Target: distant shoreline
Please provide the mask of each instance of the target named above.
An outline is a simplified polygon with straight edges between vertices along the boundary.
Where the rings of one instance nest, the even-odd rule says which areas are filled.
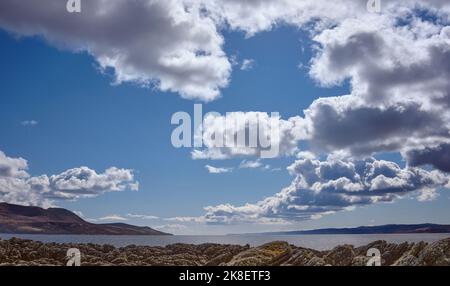
[[[432,233],[441,234],[450,233],[450,225],[435,224],[427,223],[421,224],[393,224],[374,226],[362,226],[351,228],[329,228],[308,230],[290,231],[273,232],[253,233],[247,233],[247,235],[312,235],[316,235],[359,234],[414,234],[427,233],[434,234]],[[240,235],[238,234],[232,234],[235,235]]]
[[[334,248],[339,245],[348,244],[357,247],[368,244],[377,240],[383,240],[389,243],[401,244],[405,242],[412,243],[417,243],[421,241],[428,243],[433,243],[439,240],[450,237],[450,234],[392,234],[340,235],[233,235],[212,235],[214,236],[190,235],[158,236],[150,235],[133,235],[129,236],[119,235],[56,235],[34,234],[0,234],[0,239],[8,240],[14,237],[21,239],[37,241],[45,243],[72,244],[108,244],[118,247],[125,247],[130,245],[134,245],[154,247],[165,247],[172,244],[190,244],[195,245],[208,244],[231,245],[248,245],[252,247],[257,247],[273,241],[285,241],[291,245],[319,250],[321,251]]]

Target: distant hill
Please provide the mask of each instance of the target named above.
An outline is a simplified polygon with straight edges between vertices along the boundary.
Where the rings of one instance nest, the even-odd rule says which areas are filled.
[[[354,228],[331,228],[311,230],[293,231],[281,232],[277,232],[263,233],[265,234],[288,235],[296,235],[301,234],[305,235],[312,234],[397,234],[420,233],[450,233],[450,225],[428,224],[419,224],[405,225],[397,224],[374,226],[362,226]]]
[[[96,224],[87,222],[72,212],[62,208],[51,208],[45,209],[38,207],[17,205],[5,203],[0,203],[0,233],[35,234],[76,234],[99,235],[171,235],[153,229],[149,227],[145,227],[135,226],[123,223]]]

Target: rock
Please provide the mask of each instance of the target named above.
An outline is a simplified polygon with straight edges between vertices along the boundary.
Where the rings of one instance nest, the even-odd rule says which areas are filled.
[[[409,252],[409,254],[414,256],[418,256],[420,253],[428,244],[422,241],[422,242],[417,243],[413,245],[413,246]]]
[[[450,266],[450,237],[433,243],[427,246],[419,253],[418,258],[420,262],[427,266]]]
[[[388,244],[386,248],[381,252],[382,256],[382,265],[391,265],[395,263],[404,253],[410,251],[414,244],[410,244],[406,242],[396,245],[398,244]]]
[[[374,248],[379,250],[381,254],[381,266],[388,266],[393,264],[404,254],[409,251],[413,248],[414,244],[405,242],[400,244],[390,243],[385,242],[387,241],[379,240],[380,241],[375,241],[365,246],[359,247],[355,249],[356,256],[367,256],[368,249]]]
[[[274,265],[278,265],[282,264],[283,260],[287,260],[292,252],[290,245],[286,242],[276,241],[263,245],[259,247],[249,249],[236,255],[227,265],[230,266],[255,266]]]
[[[200,266],[204,265],[213,266],[268,266],[272,265],[293,266],[321,266],[332,265],[341,266],[345,265],[358,266],[365,266],[371,257],[367,257],[367,250],[371,248],[378,248],[382,256],[382,265],[408,266],[431,265],[450,265],[450,238],[428,244],[423,242],[394,244],[383,241],[376,241],[364,246],[356,248],[350,245],[344,245],[338,246],[328,251],[321,251],[293,246],[281,241],[272,242],[258,247],[250,248],[250,246],[207,244],[198,245],[182,244],[175,244],[164,247],[139,246],[133,245],[117,248],[111,245],[83,244],[67,243],[69,244],[45,243],[15,238],[0,241],[0,265],[27,265],[31,266],[48,265],[66,265],[66,253],[69,248],[78,248],[82,255],[81,265],[90,266],[100,265],[107,266],[117,265],[122,266],[158,265],[165,266]]]
[[[428,244],[424,242],[420,242],[416,244],[413,244],[409,251],[405,251],[402,256],[395,261],[392,265],[395,266],[418,266],[422,265],[422,261],[419,261],[418,257],[420,253],[427,245]]]
[[[225,264],[229,262],[234,256],[234,254],[230,252],[228,253],[224,253],[215,257],[207,262],[205,265],[206,266],[217,266]]]
[[[297,248],[299,249],[295,249],[290,258],[281,265],[286,266],[306,266],[313,258],[317,258],[318,256],[320,259],[321,253],[319,252],[314,250],[302,248]]]
[[[415,256],[408,254],[403,256],[392,265],[395,266],[422,266],[422,264],[419,259]]]
[[[111,263],[117,265],[122,264],[127,262],[127,261],[126,257],[118,257],[111,261]]]
[[[350,266],[352,263],[354,256],[355,258],[355,253],[352,245],[342,245],[336,247],[327,254],[324,258],[325,262],[328,264],[335,266]]]
[[[315,257],[312,258],[312,259],[305,264],[305,266],[327,266],[327,264],[323,258]]]
[[[366,256],[357,256],[355,257],[354,257],[351,263],[351,266],[367,266],[368,260],[369,262],[370,257]]]
[[[111,245],[107,244],[106,244],[102,246],[102,252],[104,253],[108,253],[116,249],[115,248],[115,247]]]

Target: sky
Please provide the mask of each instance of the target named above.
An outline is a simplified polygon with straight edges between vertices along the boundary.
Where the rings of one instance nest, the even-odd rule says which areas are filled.
[[[256,0],[252,1],[194,0],[177,1],[143,0],[131,2],[81,1],[81,12],[68,13],[65,0],[25,1],[4,0],[0,5],[0,201],[18,204],[68,208],[87,220],[98,223],[119,222],[148,226],[174,234],[222,234],[402,223],[449,223],[450,121],[450,5],[444,1],[381,1],[381,11],[368,9],[365,1],[294,1]],[[209,135],[227,133],[229,128],[224,122],[226,113],[237,120],[238,130],[246,130],[246,120],[259,120],[260,134],[270,134],[274,122],[280,132],[269,141],[280,151],[271,158],[264,157],[265,146],[259,141],[255,147],[216,146]],[[173,115],[184,111],[194,120],[194,107],[200,103],[204,114],[215,111],[219,114],[203,117],[203,146],[177,148],[171,139],[178,124],[171,123]],[[271,112],[278,112],[280,117],[271,117]]]

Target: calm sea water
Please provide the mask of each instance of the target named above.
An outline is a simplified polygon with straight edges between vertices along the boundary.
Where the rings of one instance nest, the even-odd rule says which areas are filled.
[[[395,243],[408,242],[417,242],[421,241],[432,242],[445,238],[450,237],[450,234],[371,234],[363,235],[359,234],[351,235],[236,235],[214,236],[186,236],[182,235],[170,236],[125,236],[91,235],[29,235],[7,234],[0,234],[0,239],[8,239],[12,237],[16,237],[46,242],[69,243],[84,243],[111,244],[117,247],[120,247],[132,244],[138,245],[157,246],[163,246],[176,243],[198,244],[207,243],[232,244],[258,246],[268,242],[279,240],[288,242],[293,245],[322,250],[330,249],[341,244],[351,244],[355,246],[361,246],[376,240],[384,240]]]

